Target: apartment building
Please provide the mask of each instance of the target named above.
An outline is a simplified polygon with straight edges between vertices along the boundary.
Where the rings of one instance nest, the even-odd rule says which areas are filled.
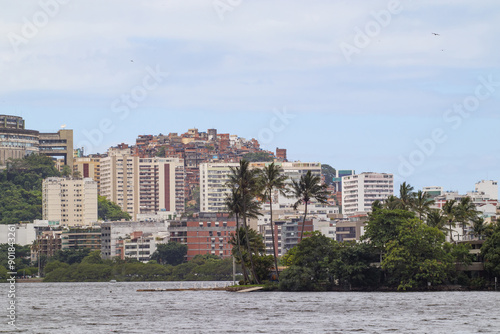
[[[221,212],[226,211],[224,201],[229,191],[227,184],[231,172],[231,168],[239,167],[239,163],[204,163],[200,165],[200,212]],[[310,171],[314,175],[321,176],[321,163],[295,162],[276,162],[276,164],[282,168],[283,172],[288,178],[288,184],[290,187],[293,181],[298,182],[303,175]],[[297,200],[293,198],[288,198],[280,194],[276,191],[273,198],[273,204],[276,206],[290,206]],[[261,169],[272,163],[270,162],[254,162],[250,164],[250,168],[257,168]]]
[[[39,154],[44,155],[55,158],[59,157],[64,159],[64,164],[73,168],[73,159],[74,154],[73,145],[73,130],[67,129],[63,129],[55,133],[39,133]]]
[[[100,250],[101,248],[101,231],[100,227],[89,227],[85,228],[71,228],[62,230],[61,237],[61,249],[74,249],[72,250],[81,249]]]
[[[169,234],[168,227],[170,223],[163,221],[161,222],[106,222],[101,224],[101,255],[103,259],[112,259],[116,257],[122,258],[129,257],[136,258],[141,261],[147,261],[145,258],[150,256],[156,249],[151,246],[152,240],[155,245],[158,243],[167,243]]]
[[[90,156],[88,157],[75,157],[73,164],[73,172],[78,173],[83,178],[90,178],[97,182],[98,186],[98,191],[100,191],[100,162],[101,156]]]
[[[176,158],[142,158],[132,155],[132,149],[125,145],[120,145],[119,147],[110,149],[107,157],[100,159],[100,165],[101,195],[120,206],[122,210],[128,212],[135,220],[138,214],[152,214],[162,211],[183,213],[185,208],[184,197],[185,185],[184,160]]]
[[[170,236],[170,240],[188,245],[187,260],[189,261],[197,255],[209,254],[218,256],[221,258],[230,258],[232,255],[232,247],[230,243],[231,237],[236,232],[236,221],[226,213],[201,213],[196,217],[171,222],[169,228]]]
[[[42,211],[44,220],[53,221],[59,221],[60,225],[73,226],[88,226],[97,222],[98,218],[98,204],[97,183],[91,179],[72,179],[52,177],[44,180],[42,186]]]
[[[371,212],[373,202],[377,201],[383,201],[394,194],[394,179],[392,174],[368,172],[355,175],[345,176],[342,179],[342,213],[345,215],[353,215],[357,213]]]
[[[4,165],[9,159],[20,159],[27,155],[34,153],[38,153],[39,149],[39,132],[37,131],[25,129],[25,122],[23,118],[15,116],[5,115],[0,115],[0,165]]]
[[[240,165],[237,163],[202,163],[200,166],[200,212],[222,212],[227,211],[224,202],[226,195],[228,192],[228,188],[226,184],[229,179],[229,176],[231,172],[231,168],[235,168]]]
[[[498,183],[497,181],[489,180],[484,180],[477,182],[475,185],[475,191],[479,193],[483,193],[487,196],[492,200],[498,200]]]

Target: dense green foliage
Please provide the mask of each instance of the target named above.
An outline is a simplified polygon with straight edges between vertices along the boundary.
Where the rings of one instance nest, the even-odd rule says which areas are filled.
[[[484,258],[485,264],[485,270],[489,272],[493,277],[500,277],[500,224],[497,224],[491,236],[487,238],[481,249]]]
[[[266,152],[257,152],[255,153],[248,153],[243,156],[243,159],[249,162],[262,162],[273,161],[274,159],[274,157],[268,153]]]
[[[66,167],[61,174],[55,167],[54,161],[50,157],[38,155],[30,155],[20,159],[16,159],[7,163],[7,168],[0,173],[0,187],[2,190],[0,193],[0,224],[15,224],[20,222],[31,221],[38,219],[42,219],[42,184],[44,179],[48,177],[60,177],[64,175],[71,176]],[[99,207],[99,219],[118,220],[124,219],[130,220],[130,215],[122,211],[119,206],[109,201],[105,198],[99,197],[98,203]]]
[[[445,242],[445,234],[437,228],[429,226],[416,217],[414,213],[404,209],[387,209],[375,207],[367,223],[365,235],[361,243],[349,242],[339,243],[316,232],[288,252],[282,259],[283,264],[289,266],[280,276],[280,289],[291,291],[325,291],[339,289],[373,289],[381,286],[401,290],[414,290],[456,281],[458,277],[456,264],[471,264],[470,245]],[[491,258],[494,259],[499,249],[495,249]]]
[[[23,221],[30,221],[42,218],[42,183],[44,178],[56,176],[60,176],[59,172],[54,166],[54,162],[50,157],[35,155],[31,155],[21,159],[13,160],[7,163],[7,168],[0,173],[0,187],[2,190],[0,193],[0,224],[14,224]]]
[[[370,245],[351,242],[340,243],[323,235],[318,232],[314,232],[295,247],[284,257],[284,263],[290,267],[280,275],[280,289],[288,291],[329,291],[339,288],[368,287],[366,286],[376,287],[380,280],[380,269],[370,264],[377,260]]]
[[[14,245],[15,251],[15,271],[17,271],[19,276],[33,276],[37,274],[39,268],[35,268],[30,265],[30,247],[26,246]],[[8,264],[8,256],[9,244],[0,244],[0,278],[5,278],[8,272],[10,272]]]
[[[184,244],[179,243],[170,241],[166,244],[159,244],[156,251],[152,254],[151,259],[155,261],[160,264],[178,265],[183,263],[188,250],[188,246]]]
[[[120,207],[116,204],[110,201],[106,198],[102,196],[98,196],[98,219],[103,220],[114,221],[127,220],[127,221],[131,219],[131,216],[126,212],[122,211]]]
[[[122,260],[118,259],[110,260],[102,260],[98,251],[91,253],[79,262],[71,264],[56,260],[51,260],[45,267],[45,282],[93,282],[114,280],[121,281],[227,281],[232,280],[232,259],[222,260],[215,256],[209,255],[198,255],[192,261],[174,266],[170,265],[162,265],[153,260],[145,264],[132,259]]]

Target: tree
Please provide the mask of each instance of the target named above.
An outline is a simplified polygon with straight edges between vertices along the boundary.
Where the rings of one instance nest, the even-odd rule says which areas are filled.
[[[437,209],[431,209],[428,213],[426,218],[426,222],[428,226],[437,228],[442,231],[446,231],[446,225],[447,221],[441,210]]]
[[[248,238],[248,229],[247,218],[249,213],[248,208],[249,203],[253,205],[257,203],[254,200],[255,196],[260,192],[258,180],[257,176],[258,170],[250,168],[249,162],[246,160],[241,160],[239,166],[235,168],[231,167],[227,184],[229,188],[235,188],[235,190],[238,195],[239,200],[241,204],[241,216],[243,219],[243,223],[245,230],[246,247],[250,247],[250,244]],[[260,283],[257,274],[256,276],[255,265],[252,256],[250,256],[250,261],[252,273],[252,278],[258,283]],[[250,249],[248,248],[248,254],[252,253]]]
[[[188,246],[180,243],[170,241],[166,244],[158,244],[156,251],[152,254],[151,259],[156,261],[160,264],[178,265],[184,262],[185,257],[187,254]]]
[[[445,204],[444,204],[442,208],[443,214],[446,218],[448,223],[450,236],[450,241],[454,242],[453,241],[453,237],[452,235],[453,229],[451,229],[455,226],[456,214],[456,209],[455,204],[456,206],[456,200],[447,200]]]
[[[485,241],[481,248],[481,253],[484,258],[484,266],[486,271],[495,277],[500,277],[500,225],[497,225],[495,229],[493,234],[489,237]]]
[[[110,201],[106,197],[98,196],[98,219],[103,220],[118,221],[123,219],[128,221],[132,218],[128,213],[123,211],[118,205]]]
[[[380,269],[371,264],[378,261],[378,256],[370,243],[348,242],[339,243],[339,257],[334,261],[332,269],[341,284],[345,284],[349,286],[349,290],[353,287],[374,287],[380,284],[381,274]]]
[[[67,165],[62,166],[61,175],[65,177],[69,177],[73,174],[72,171],[71,167]]]
[[[413,201],[413,207],[414,211],[418,213],[420,219],[422,220],[422,217],[426,215],[430,210],[430,208],[435,202],[427,192],[424,192],[420,190],[415,194]]]
[[[325,184],[329,186],[334,184],[333,180],[336,176],[336,171],[334,168],[327,164],[322,164],[321,167],[321,172],[324,177],[325,181]]]
[[[397,286],[398,290],[404,290],[424,287],[429,283],[434,285],[443,283],[454,270],[454,260],[452,255],[444,250],[443,245],[445,241],[445,235],[436,228],[430,227],[423,223],[418,219],[407,219],[397,229],[398,234],[396,238],[388,242],[387,247],[387,252],[381,264],[383,270],[387,271],[389,284]]]
[[[275,230],[273,222],[273,199],[275,190],[277,190],[278,194],[285,196],[287,195],[287,186],[286,182],[287,178],[286,176],[282,174],[282,169],[273,163],[265,167],[259,174],[259,181],[261,184],[260,189],[261,187],[262,191],[260,195],[263,201],[269,201],[270,207],[270,224],[272,236],[273,252],[273,256],[274,260],[276,277],[279,279],[279,273],[277,259],[277,250],[275,238]]]
[[[318,232],[313,232],[310,237],[305,239],[289,251],[294,254],[290,259],[290,266],[281,274],[279,286],[280,290],[293,291],[320,291],[331,290],[335,284],[335,278],[331,270],[334,260],[338,258],[339,247],[337,242],[325,236]]]
[[[238,191],[235,185],[232,185],[230,192],[226,195],[225,202],[225,206],[228,211],[235,216],[236,224],[236,228],[237,234],[235,238],[236,240],[237,252],[242,255],[241,244],[241,240],[243,240],[239,237],[240,225],[239,218],[242,212],[242,205],[240,196]],[[245,282],[249,281],[249,278],[244,260],[239,263],[241,263]],[[233,256],[235,256],[235,249],[233,244]]]
[[[457,221],[461,223],[462,231],[462,236],[465,240],[465,231],[466,227],[469,223],[472,220],[478,216],[478,212],[475,205],[470,197],[466,196],[461,199],[456,207],[456,213],[455,213]]]
[[[415,193],[413,192],[414,188],[410,185],[405,182],[403,182],[400,186],[400,198],[399,196],[400,204],[400,208],[404,210],[407,210],[413,207],[414,202],[415,198]]]
[[[313,199],[317,200],[318,202],[323,204],[327,204],[328,193],[326,189],[326,185],[321,184],[321,179],[319,176],[311,174],[311,171],[307,171],[307,173],[302,175],[298,182],[294,180],[292,185],[292,189],[293,195],[297,200],[293,206],[295,211],[299,205],[304,204],[305,206],[305,210],[302,224],[300,242],[303,238],[305,222],[307,214],[308,203]]]
[[[395,196],[391,195],[384,201],[383,208],[390,210],[400,209],[400,199]]]
[[[399,227],[403,225],[408,220],[415,218],[415,213],[408,211],[399,209],[393,210],[385,209],[381,209],[370,213],[369,219],[366,224],[365,233],[362,238],[364,240],[368,240],[376,247],[383,251],[388,243],[398,237],[399,233]]]

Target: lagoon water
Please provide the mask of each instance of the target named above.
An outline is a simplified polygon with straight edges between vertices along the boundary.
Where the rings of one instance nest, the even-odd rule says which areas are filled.
[[[369,293],[347,292],[317,293],[295,293],[275,292],[233,293],[222,291],[151,292],[137,292],[138,289],[161,288],[200,287],[202,283],[149,282],[143,283],[46,283],[17,285],[17,328],[9,327],[5,316],[0,327],[0,333],[211,333],[461,333],[500,333],[500,292],[440,292],[418,293]],[[203,287],[223,286],[224,283],[204,282]]]

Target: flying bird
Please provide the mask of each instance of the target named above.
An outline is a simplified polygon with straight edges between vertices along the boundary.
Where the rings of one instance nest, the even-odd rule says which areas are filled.
[[[440,36],[440,34],[436,33],[433,32],[432,34],[436,36]]]

